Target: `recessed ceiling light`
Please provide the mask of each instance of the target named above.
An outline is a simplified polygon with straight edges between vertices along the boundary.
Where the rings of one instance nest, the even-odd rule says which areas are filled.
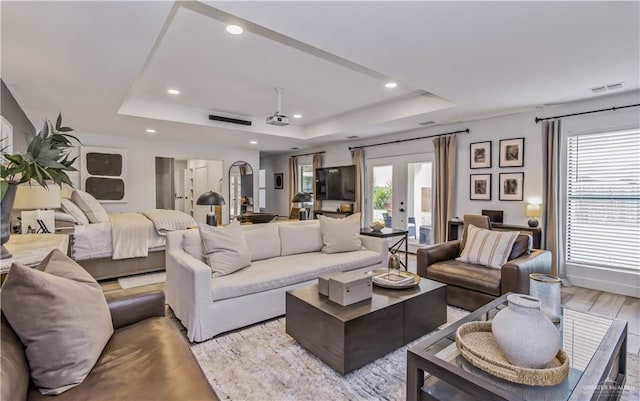
[[[243,28],[237,25],[228,25],[226,28],[227,32],[232,33],[230,34],[238,35],[243,33]]]
[[[302,118],[302,115],[300,114],[293,114],[293,118],[298,118],[296,119]]]
[[[250,144],[255,145],[258,143],[257,141],[253,140],[249,142]]]
[[[290,150],[298,150],[301,148],[297,147],[291,147]]]
[[[148,128],[150,129],[146,129],[146,132],[152,134],[156,133],[156,130],[154,129]]]
[[[393,82],[389,82],[385,84],[385,87],[388,88],[395,88],[397,87],[397,83]]]
[[[356,135],[350,135],[352,136],[348,136],[347,139],[353,139],[351,140],[355,139],[359,139],[360,137]]]
[[[179,95],[180,93],[180,91],[176,89],[168,89],[167,92],[172,95]]]

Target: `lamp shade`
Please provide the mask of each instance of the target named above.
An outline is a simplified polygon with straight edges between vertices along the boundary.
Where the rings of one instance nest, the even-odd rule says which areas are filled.
[[[528,203],[530,204],[527,204],[526,212],[526,216],[529,217],[540,217],[541,215],[541,205],[539,204],[534,204]]]
[[[225,201],[222,195],[213,191],[209,191],[199,196],[196,202],[197,205],[225,205]]]
[[[310,193],[304,192],[299,192],[294,195],[292,202],[301,203],[306,203],[311,202],[313,201],[313,197]]]
[[[54,184],[50,184],[45,188],[37,184],[30,184],[26,183],[18,186],[14,203],[14,209],[19,210],[52,209],[59,208],[61,204],[60,199],[60,187]]]

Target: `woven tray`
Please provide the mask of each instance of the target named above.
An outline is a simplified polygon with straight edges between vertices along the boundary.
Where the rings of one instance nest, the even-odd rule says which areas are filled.
[[[413,277],[413,282],[400,286],[396,285],[386,285],[382,283],[377,282],[373,279],[373,284],[377,286],[382,288],[393,289],[407,289],[412,288],[420,283],[422,277],[412,272],[405,271],[401,271],[399,274],[403,276],[409,277]],[[388,273],[388,269],[378,269],[371,272],[374,277],[380,274]]]
[[[565,352],[560,350],[554,359],[549,363],[547,368],[541,369],[524,368],[510,364],[500,349],[491,331],[491,322],[481,321],[483,322],[469,322],[459,327],[456,333],[456,344],[462,356],[473,365],[492,375],[511,382],[534,386],[553,386],[561,383],[568,377],[569,369],[569,361]]]

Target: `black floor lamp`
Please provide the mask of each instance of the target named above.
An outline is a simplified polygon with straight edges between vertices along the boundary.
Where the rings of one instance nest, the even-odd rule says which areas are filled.
[[[292,202],[295,203],[300,203],[302,207],[301,208],[299,218],[300,216],[300,220],[307,220],[309,216],[307,215],[309,214],[307,208],[305,208],[305,204],[313,201],[313,197],[312,194],[305,192],[299,192],[294,195]]]
[[[217,218],[213,209],[213,205],[225,205],[225,201],[223,196],[213,191],[209,191],[199,196],[196,202],[197,205],[210,205],[210,211],[206,217],[206,222],[208,225],[215,226],[217,225]]]

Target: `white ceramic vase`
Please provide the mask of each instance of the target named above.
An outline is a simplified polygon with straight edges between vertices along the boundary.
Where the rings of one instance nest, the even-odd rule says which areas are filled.
[[[541,312],[541,300],[522,294],[512,294],[507,297],[508,307],[499,312],[492,321],[492,331],[497,343],[511,364],[522,367],[541,369],[551,362],[561,347],[560,333],[548,317]]]

